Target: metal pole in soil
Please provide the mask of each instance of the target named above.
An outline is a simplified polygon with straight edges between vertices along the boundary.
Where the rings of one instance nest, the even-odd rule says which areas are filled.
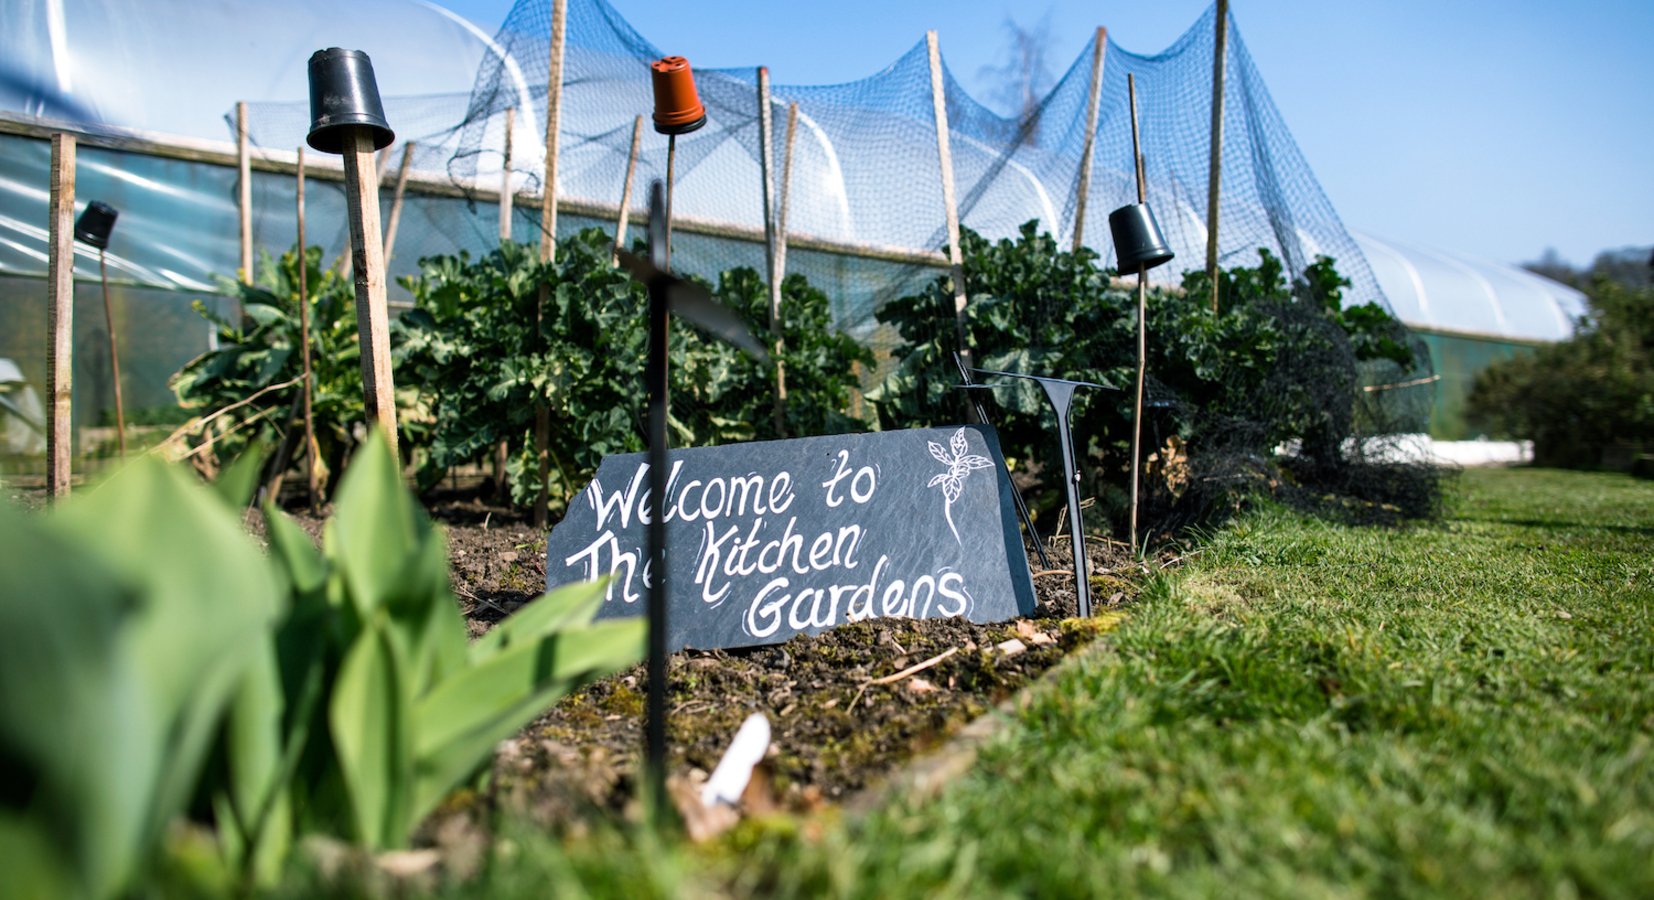
[[[1146,264],[1138,266],[1137,303],[1137,364],[1131,448],[1130,485],[1129,540],[1135,554],[1137,548],[1137,532],[1139,505],[1141,419],[1146,365]],[[1138,203],[1145,203],[1146,189],[1139,135],[1134,75],[1128,73],[1128,85]]]
[[[664,213],[664,235],[663,240],[664,248],[661,260],[663,271],[670,271],[672,202],[674,182],[675,148],[676,134],[670,134],[669,139],[667,162],[667,174]]]
[[[99,252],[100,274],[110,353],[115,408],[117,423],[119,452],[122,459],[126,457],[126,443],[119,363],[111,305],[110,301],[104,249],[100,247]]]
[[[303,410],[308,506],[313,515],[317,513],[319,505],[317,480],[319,449],[315,438],[312,403],[312,372],[308,285],[307,281],[308,259],[305,229],[305,173],[304,146],[299,146],[296,173],[296,205],[298,256],[298,292],[301,334],[301,361],[303,372]],[[394,233],[396,210],[393,204],[392,227]]]
[[[649,529],[650,551],[647,718],[646,729],[648,795],[657,815],[666,809],[665,771],[666,761],[666,701],[667,658],[666,649],[668,578],[665,513],[668,484],[668,365],[669,314],[666,286],[659,283],[650,287],[650,354],[647,368],[651,514]],[[667,259],[666,205],[658,181],[651,190],[649,250],[652,265],[664,272]]]

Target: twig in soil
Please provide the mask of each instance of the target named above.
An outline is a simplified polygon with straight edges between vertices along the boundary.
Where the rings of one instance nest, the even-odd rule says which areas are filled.
[[[455,592],[466,598],[486,606],[508,617],[510,613],[502,607],[492,602],[473,593],[462,587],[454,587]]]
[[[846,709],[846,713],[853,710],[867,689],[872,686],[889,684],[895,682],[931,667],[959,651],[959,647],[953,647],[938,655],[894,674],[880,678],[870,680],[863,684],[855,697]]]

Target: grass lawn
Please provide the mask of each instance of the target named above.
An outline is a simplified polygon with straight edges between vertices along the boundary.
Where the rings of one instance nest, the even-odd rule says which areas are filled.
[[[536,841],[463,890],[485,896],[543,896],[578,879],[590,895],[965,896],[1652,897],[1654,889],[1654,485],[1615,475],[1515,469],[1466,471],[1453,485],[1444,521],[1400,529],[1347,528],[1270,507],[1225,526],[1178,574],[1156,580],[1113,636],[1072,664],[983,755],[972,772],[933,800],[899,803],[864,820],[749,823],[714,848],[649,852],[646,837],[606,833],[569,841],[559,853]]]

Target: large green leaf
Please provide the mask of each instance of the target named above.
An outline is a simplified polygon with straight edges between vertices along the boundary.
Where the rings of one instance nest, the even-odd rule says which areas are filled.
[[[352,819],[350,824],[357,840],[372,848],[397,847],[407,838],[409,797],[412,781],[411,703],[405,689],[405,662],[393,630],[380,621],[374,621],[356,638],[339,671],[329,707],[329,723],[341,775],[350,800]]]
[[[552,633],[531,641],[519,641],[445,681],[415,707],[416,760],[413,805],[415,821],[435,807],[447,793],[488,759],[496,746],[570,690],[636,661],[643,655],[647,623],[641,618],[607,621],[585,628]]]
[[[476,640],[468,649],[471,662],[479,662],[506,648],[525,641],[535,641],[546,635],[559,630],[584,626],[592,620],[600,605],[609,581],[607,577],[592,582],[577,582],[554,589],[519,609],[497,626]]]

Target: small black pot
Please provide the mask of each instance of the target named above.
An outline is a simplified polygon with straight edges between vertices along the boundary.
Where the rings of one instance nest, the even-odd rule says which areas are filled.
[[[1153,268],[1172,260],[1175,256],[1166,242],[1147,203],[1139,203],[1122,207],[1110,213],[1109,222],[1118,261],[1118,270],[1122,275],[1136,272],[1141,268]]]
[[[396,136],[386,121],[370,58],[362,51],[335,48],[317,51],[309,60],[308,68],[312,125],[307,137],[307,144],[318,151],[338,154],[343,152],[344,142],[356,127],[366,127],[372,130],[374,150],[379,150],[391,144]]]
[[[106,203],[94,200],[89,203],[76,222],[74,230],[75,239],[100,249],[107,249],[111,232],[118,215],[118,211]]]

